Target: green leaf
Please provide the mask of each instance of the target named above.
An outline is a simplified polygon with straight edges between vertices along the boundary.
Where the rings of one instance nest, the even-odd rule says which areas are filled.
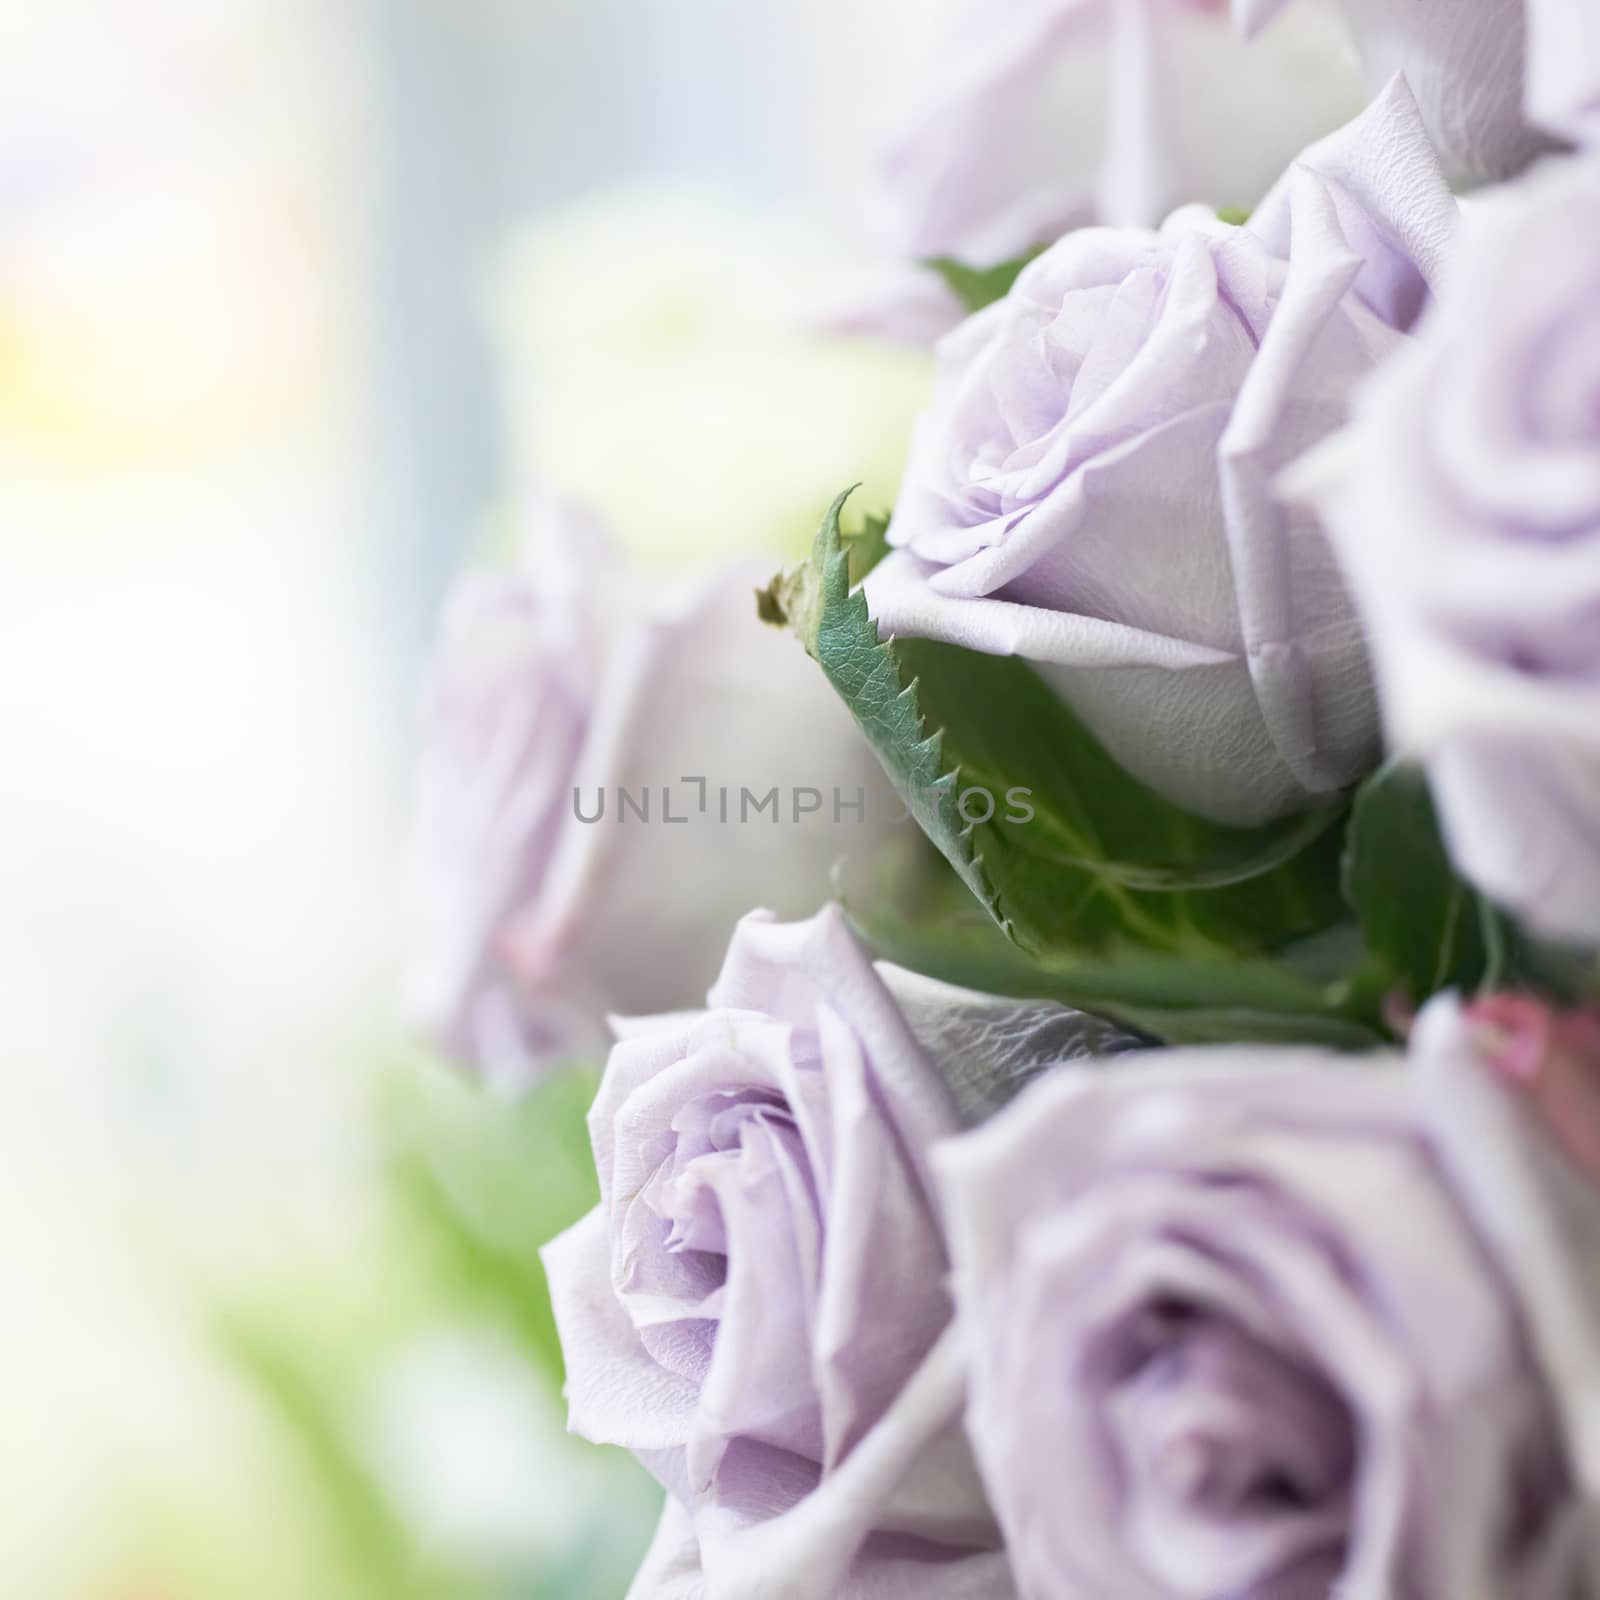
[[[1479,992],[1505,988],[1527,989],[1569,1005],[1600,997],[1600,962],[1594,953],[1538,939],[1459,876],[1451,863],[1425,776],[1415,768],[1392,762],[1372,777],[1357,794],[1344,867],[1345,895],[1357,914],[1371,963],[1385,986],[1415,1008],[1439,991]]]
[[[1499,914],[1455,873],[1446,850],[1425,778],[1415,769],[1392,763],[1368,780],[1357,796],[1350,825],[1344,875],[1346,894],[1359,919],[1367,948],[1414,1007],[1445,988],[1469,991],[1506,980],[1509,932]]]
[[[936,861],[937,871],[899,851],[866,885],[840,885],[840,898],[856,932],[884,958],[931,977],[994,994],[1054,1001],[1116,1021],[1168,1045],[1244,1042],[1304,1043],[1344,1050],[1367,1050],[1382,1042],[1382,1029],[1342,981],[1316,981],[1283,962],[1253,957],[1173,957],[1124,946],[1087,960],[1066,955],[1032,956],[1007,940]]]
[[[890,550],[888,536],[889,519],[886,515],[866,514],[857,530],[849,530],[840,525],[838,538],[847,558],[847,585],[852,588],[860,583]],[[811,602],[800,593],[801,576],[809,571],[809,565],[779,573],[768,586],[756,591],[757,615],[762,622],[782,628],[793,626],[799,633],[798,610]],[[836,518],[847,494],[855,492],[853,488],[838,498],[828,515]]]
[[[792,626],[851,710],[913,815],[979,903],[1017,944],[1035,953],[1091,953],[1126,944],[1186,957],[1264,949],[1328,926],[1344,914],[1338,877],[1342,806],[1254,831],[1226,828],[1188,815],[1139,783],[1121,768],[1027,663],[918,638],[880,642],[863,594],[852,589],[848,555],[837,528],[842,495],[824,519],[809,563],[782,574],[763,596],[763,614]]]
[[[888,538],[889,518],[885,515],[867,514],[859,528],[853,531],[843,531],[841,535],[847,551],[849,562],[849,581],[852,586],[859,584],[887,554],[890,548]]]
[[[388,1174],[393,1199],[418,1235],[429,1242],[437,1268],[453,1292],[496,1319],[559,1388],[564,1365],[538,1249],[592,1208],[599,1195],[585,1118],[597,1084],[593,1073],[572,1070],[548,1077],[512,1105],[431,1061],[390,1085],[386,1117],[389,1137]]]
[[[1042,251],[1041,247],[1021,257],[1005,261],[984,269],[974,268],[948,256],[929,258],[924,264],[941,276],[946,284],[960,300],[969,315],[1003,298],[1009,293],[1022,269]]]
[[[1225,223],[1236,226],[1241,226],[1247,222],[1252,214],[1250,207],[1222,206],[1216,208],[1216,217]]]
[[[460,1592],[460,1578],[439,1570],[392,1507],[364,1459],[346,1416],[347,1402],[284,1333],[245,1313],[229,1311],[218,1313],[212,1331],[220,1351],[257,1392],[314,1477],[319,1499],[348,1566],[349,1600],[393,1600],[445,1600]]]
[[[1508,968],[1513,982],[1520,986],[1539,991],[1565,1005],[1600,1005],[1600,952],[1591,947],[1558,944],[1537,940],[1518,927],[1502,912],[1499,920],[1509,936]]]

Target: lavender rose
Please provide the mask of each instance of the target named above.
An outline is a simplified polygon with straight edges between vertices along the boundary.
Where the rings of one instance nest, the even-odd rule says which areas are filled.
[[[669,1488],[673,1502],[634,1596],[780,1600],[1010,1599],[1010,1576],[959,1423],[964,1368],[949,1327],[945,1248],[929,1175],[929,1147],[959,1129],[957,1102],[921,1041],[933,1042],[960,1075],[966,1055],[984,1054],[988,1079],[1015,1079],[1073,1050],[1074,1012],[972,997],[871,963],[832,907],[805,924],[782,925],[757,912],[741,921],[707,1011],[628,1025],[612,1055],[590,1120],[601,1184],[600,1207],[545,1252],[565,1354],[572,1427],[590,1439],[631,1447]]]
[[[1530,117],[1536,122],[1588,146],[1600,143],[1600,11],[1573,0],[1527,0],[1528,56],[1525,98]]]
[[[1179,210],[1158,231],[1087,229],[1068,236],[1025,269],[1009,297],[972,318],[942,343],[940,388],[920,426],[890,533],[896,550],[869,578],[866,594],[882,634],[912,634],[1029,658],[1128,768],[1181,805],[1224,822],[1253,823],[1309,804],[1358,779],[1374,759],[1378,736],[1361,633],[1317,519],[1276,500],[1275,471],[1343,421],[1354,383],[1404,344],[1452,235],[1457,213],[1404,84],[1398,81],[1351,126],[1306,152],[1241,229],[1198,207]]]
[[[1449,998],[1423,1013],[1410,1062],[1240,1048],[1176,1053],[1110,1073],[1066,1069],[1049,1075],[993,1121],[939,1152],[960,1313],[972,1360],[969,1426],[1024,1596],[1115,1600],[1325,1600],[1329,1595],[1440,1600],[1573,1600],[1600,1571],[1594,1512],[1600,1479],[1600,1191],[1584,1186],[1480,1059],[1471,1026]]]
[[[1416,95],[1430,134],[1451,179],[1492,182],[1517,173],[1551,144],[1548,138],[1528,123],[1524,100],[1530,12],[1583,11],[1582,0],[1351,0],[1338,0],[1371,84],[1377,87],[1403,72]],[[1233,0],[1234,15],[1244,33],[1254,34],[1284,11],[1289,0]],[[1569,44],[1585,24],[1575,21],[1567,31]]]
[[[1225,0],[1031,0],[961,0],[935,46],[932,65],[916,79],[916,102],[881,158],[881,209],[897,252],[916,257],[951,255],[978,267],[1014,257],[1082,223],[1151,224],[1183,200],[1248,207],[1258,200],[1296,149],[1360,108],[1360,83],[1341,59],[1336,31],[1312,8],[1290,16],[1252,48],[1236,37],[1227,20]]]
[[[590,519],[544,499],[532,506],[524,564],[512,572],[469,575],[452,598],[431,689],[415,818],[413,935],[406,1004],[413,1021],[451,1056],[511,1085],[548,1064],[606,1047],[605,1013],[667,1009],[701,994],[716,972],[730,923],[755,899],[797,916],[828,898],[831,868],[846,850],[871,850],[902,813],[876,761],[815,667],[756,617],[753,590],[771,573],[759,562],[725,566],[707,578],[643,596]]]
[[[1292,474],[1292,485],[1320,508],[1366,618],[1390,742],[1426,763],[1457,865],[1487,892],[1548,933],[1600,942],[1600,161],[1559,163],[1476,205],[1452,285],[1413,349],[1364,394],[1350,431]]]

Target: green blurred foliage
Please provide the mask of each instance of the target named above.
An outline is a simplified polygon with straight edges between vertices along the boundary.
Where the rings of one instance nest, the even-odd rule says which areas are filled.
[[[659,1507],[660,1491],[628,1455],[569,1439],[562,1430],[562,1360],[538,1250],[595,1204],[597,1187],[584,1119],[598,1079],[586,1070],[553,1076],[516,1101],[495,1097],[429,1060],[412,1057],[386,1064],[374,1075],[377,1169],[372,1220],[360,1259],[334,1267],[293,1261],[198,1308],[214,1349],[237,1380],[261,1438],[229,1451],[210,1490],[154,1483],[137,1500],[107,1565],[114,1576],[84,1589],[95,1600],[449,1600],[621,1600],[646,1545]],[[436,1539],[395,1486],[406,1479],[383,1454],[394,1438],[373,1426],[408,1359],[440,1343],[498,1353],[487,1385],[518,1375],[505,1407],[526,1425],[531,1394],[536,1465],[549,1461],[526,1499],[526,1537],[481,1546]],[[419,1441],[423,1479],[435,1465],[426,1434]],[[450,1470],[448,1450],[439,1451],[438,1472]]]

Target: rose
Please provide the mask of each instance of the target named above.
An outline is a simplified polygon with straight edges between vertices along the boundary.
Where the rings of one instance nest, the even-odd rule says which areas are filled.
[[[1176,212],[1159,231],[1086,229],[1068,236],[1025,269],[1008,298],[972,318],[941,345],[939,390],[920,426],[890,534],[898,549],[869,577],[866,594],[882,634],[917,634],[1030,659],[1127,768],[1180,804],[1221,821],[1251,823],[1310,803],[1358,779],[1375,756],[1376,725],[1360,631],[1315,517],[1279,505],[1271,489],[1275,470],[1343,420],[1353,383],[1405,340],[1452,230],[1456,213],[1403,84],[1397,83],[1349,128],[1307,151],[1241,229],[1195,207]]]
[[[959,1127],[954,1102],[880,976],[832,907],[807,924],[779,925],[757,913],[740,922],[708,1011],[628,1025],[610,1060],[590,1119],[601,1186],[600,1207],[546,1250],[576,1432],[635,1449],[675,1496],[635,1594],[706,1593],[716,1596],[1010,1595],[1004,1563],[958,1427],[960,1369],[947,1333],[946,1259],[926,1168],[930,1144]]]
[[[1570,0],[1461,0],[1451,5],[1416,4],[1413,0],[1340,0],[1372,82],[1381,83],[1398,70],[1405,73],[1419,97],[1430,132],[1452,177],[1497,180],[1521,171],[1549,143],[1537,129],[1588,142],[1600,134],[1600,25],[1592,8]],[[1253,33],[1282,9],[1287,0],[1235,0],[1234,11],[1244,32]]]
[[[1459,867],[1486,892],[1550,934],[1600,941],[1600,161],[1560,163],[1475,206],[1453,283],[1414,347],[1364,393],[1349,431],[1292,474],[1293,490],[1319,507],[1366,620],[1390,743],[1427,764],[1448,842]]]
[[[1363,101],[1358,80],[1341,59],[1340,42],[1317,11],[1307,7],[1251,47],[1233,35],[1221,0],[1015,0],[998,7],[989,0],[962,0],[934,43],[929,66],[913,74],[914,98],[879,160],[880,207],[894,249],[912,257],[950,255],[979,267],[1017,256],[1080,223],[1151,224],[1183,200],[1248,207],[1257,201],[1295,150],[1355,112]]]
[[[971,1359],[968,1425],[1023,1595],[1111,1600],[1322,1600],[1329,1595],[1444,1600],[1566,1600],[1600,1567],[1591,1507],[1600,1479],[1600,1190],[1583,1187],[1483,1064],[1455,1001],[1445,998],[1422,1015],[1409,1066],[1396,1056],[1354,1061],[1320,1053],[1231,1048],[1144,1057],[1111,1073],[1068,1068],[1049,1074],[993,1120],[935,1155],[948,1217],[958,1311]]]
[[[1537,123],[1588,145],[1600,140],[1600,20],[1593,8],[1570,4],[1570,0],[1527,0],[1528,59],[1525,98],[1529,116]]]
[[[945,1249],[927,1172],[931,1144],[959,1129],[956,1104],[921,1039],[961,1076],[979,1055],[986,1080],[1013,1080],[1076,1050],[1082,1020],[1062,1008],[991,1000],[872,965],[833,907],[806,924],[780,925],[757,913],[740,922],[708,1011],[628,1025],[610,1059],[590,1120],[602,1193],[599,1207],[546,1251],[575,1431],[635,1450],[669,1488],[675,1501],[636,1593],[860,1600],[867,1596],[1009,1596],[1011,1588],[959,1425],[961,1354],[949,1336]]]
[[[694,1002],[715,975],[730,923],[754,900],[798,916],[828,897],[831,870],[841,854],[878,847],[903,811],[845,709],[800,650],[756,618],[753,589],[771,573],[759,562],[723,567],[708,577],[647,594],[608,553],[603,532],[586,517],[547,499],[533,502],[526,555],[518,570],[468,576],[451,602],[431,689],[415,812],[412,935],[405,1007],[417,1026],[454,1057],[512,1085],[548,1064],[605,1049],[607,1011],[655,1011]]]
[[[1338,0],[1371,84],[1380,85],[1402,72],[1415,92],[1430,134],[1450,178],[1476,181],[1499,180],[1518,172],[1550,144],[1548,139],[1528,124],[1524,108],[1524,68],[1531,12],[1582,9],[1570,0],[1451,0],[1445,4],[1407,0]],[[1244,33],[1253,34],[1284,10],[1288,0],[1232,0],[1235,17]],[[1532,96],[1535,111],[1546,109],[1544,94]]]

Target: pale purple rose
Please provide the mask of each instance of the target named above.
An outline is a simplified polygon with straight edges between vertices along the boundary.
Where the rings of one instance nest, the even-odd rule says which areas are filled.
[[[1600,941],[1600,159],[1556,163],[1475,204],[1448,290],[1413,348],[1363,394],[1350,429],[1290,474],[1292,490],[1320,507],[1366,621],[1389,739],[1400,753],[1425,761],[1454,860],[1484,891],[1551,935]]]
[[[849,714],[803,652],[757,618],[754,591],[771,573],[759,560],[728,565],[703,578],[646,585],[611,554],[602,529],[573,509],[540,499],[531,508],[524,558],[514,570],[468,575],[452,598],[430,689],[414,825],[412,933],[405,1005],[411,1020],[451,1056],[512,1087],[545,1066],[607,1048],[606,1013],[661,1010],[695,1001],[716,973],[731,922],[754,902],[802,916],[829,898],[831,869],[845,855],[879,846],[903,811]]]
[[[1528,64],[1529,12],[1543,5],[1552,13],[1564,9],[1576,14],[1589,8],[1589,0],[1337,0],[1374,88],[1402,72],[1412,87],[1444,167],[1453,180],[1496,181],[1519,172],[1552,142],[1528,122],[1525,106],[1525,71]],[[1307,0],[1233,0],[1234,14],[1242,32],[1251,36],[1268,24],[1281,25],[1280,13],[1304,6]],[[1570,44],[1585,25],[1580,21],[1566,32]]]
[[[938,1152],[958,1306],[971,1364],[968,1424],[1024,1597],[1135,1600],[1576,1600],[1600,1574],[1600,1192],[1582,1182],[1481,1059],[1472,1027],[1449,997],[1422,1014],[1410,1059],[1235,1048],[1162,1054],[1108,1073],[1068,1068],[1046,1076],[996,1119]]]
[[[1305,152],[1242,228],[1228,225],[1200,206],[1180,209],[1159,229],[1085,229],[1068,236],[1025,269],[1007,298],[973,317],[941,344],[937,396],[919,428],[889,536],[898,549],[869,576],[866,594],[882,635],[918,635],[1030,660],[1127,768],[1178,803],[1223,822],[1253,823],[1314,803],[1360,778],[1377,754],[1377,723],[1360,629],[1317,518],[1280,502],[1272,484],[1278,469],[1343,422],[1355,383],[1404,344],[1453,235],[1457,213],[1404,84],[1398,81],[1352,125]]]
[[[1588,147],[1600,144],[1600,9],[1585,0],[1527,0],[1528,54],[1526,92],[1527,109],[1531,120]]]
[[[1011,1600],[1010,1575],[959,1423],[965,1370],[950,1328],[945,1245],[928,1169],[931,1145],[960,1130],[959,1097],[943,1077],[1016,1083],[1044,1064],[1080,1053],[1091,1024],[1060,1007],[990,1000],[873,964],[833,907],[806,923],[782,925],[757,912],[740,922],[708,1011],[624,1024],[590,1118],[601,1188],[600,1207],[545,1251],[566,1361],[572,1428],[590,1439],[632,1448],[672,1493],[663,1529],[633,1593],[640,1600],[707,1594],[714,1600]]]
[[[917,258],[948,254],[980,268],[1021,254],[1084,222],[1151,224],[1182,201],[1249,207],[1258,200],[1296,149],[1353,113],[1362,103],[1358,77],[1341,59],[1338,34],[1312,7],[1287,19],[1252,47],[1235,35],[1222,0],[958,0],[924,70],[911,69],[914,99],[880,161],[881,214],[892,248]]]

